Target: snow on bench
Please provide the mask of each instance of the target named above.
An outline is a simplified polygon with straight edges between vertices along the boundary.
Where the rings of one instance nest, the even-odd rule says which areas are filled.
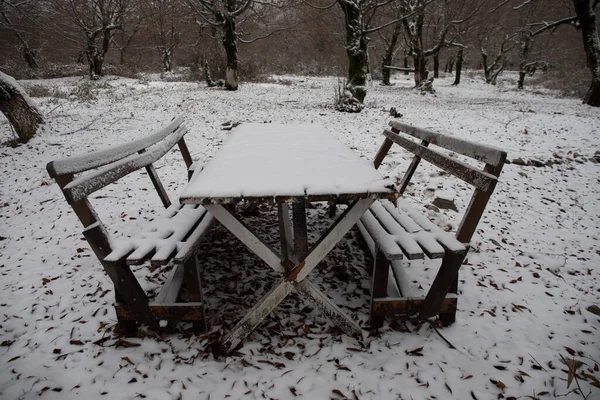
[[[199,269],[195,255],[196,245],[214,219],[202,206],[172,204],[153,165],[177,144],[187,168],[189,179],[195,179],[202,166],[194,165],[183,137],[187,132],[182,115],[171,121],[168,125],[143,139],[78,156],[52,161],[47,166],[48,174],[55,179],[67,200],[85,228],[83,234],[114,284],[117,303],[115,307],[120,326],[129,330],[135,329],[137,323],[143,323],[151,327],[158,327],[161,320],[173,321],[192,321],[196,331],[206,330]],[[141,168],[145,168],[166,210],[156,219],[132,238],[115,240],[111,238],[87,198],[91,194]],[[162,266],[170,263],[174,265],[158,296],[151,302],[128,266],[141,264],[149,259],[153,266]],[[188,302],[179,302],[181,288],[186,288]]]
[[[375,329],[382,325],[384,316],[402,315],[417,315],[421,318],[427,318],[438,314],[445,325],[454,322],[456,313],[458,272],[468,250],[468,245],[494,189],[506,158],[506,152],[495,148],[415,127],[393,120],[390,129],[384,130],[385,140],[375,158],[374,167],[379,167],[393,144],[398,144],[415,155],[400,183],[399,191],[402,195],[422,159],[474,186],[474,194],[455,235],[445,232],[403,199],[397,200],[397,209],[392,203],[382,200],[376,201],[359,221],[358,227],[370,248],[375,259],[372,282],[370,325]],[[409,260],[424,259],[426,255],[430,259],[443,258],[442,264],[425,297],[415,293],[410,284],[411,279],[405,266],[405,258]],[[458,160],[440,149],[462,155],[486,164],[483,169],[469,163]]]

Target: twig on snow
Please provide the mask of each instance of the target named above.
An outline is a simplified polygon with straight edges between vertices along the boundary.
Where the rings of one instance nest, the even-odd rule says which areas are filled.
[[[98,117],[93,120],[87,125],[83,127],[76,130],[60,134],[63,135],[68,135],[73,134],[79,132],[88,128],[100,118],[101,117]]]
[[[543,371],[547,372],[547,370],[532,356],[529,352],[528,354],[538,365]]]

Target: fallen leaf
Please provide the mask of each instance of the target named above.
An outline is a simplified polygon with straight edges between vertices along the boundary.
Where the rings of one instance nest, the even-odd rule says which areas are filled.
[[[118,339],[114,345],[116,348],[123,347],[125,348],[138,347],[140,346],[140,344],[122,339]]]
[[[405,351],[407,355],[416,356],[423,356],[423,354],[421,353],[423,349],[423,347],[420,347],[410,351]]]

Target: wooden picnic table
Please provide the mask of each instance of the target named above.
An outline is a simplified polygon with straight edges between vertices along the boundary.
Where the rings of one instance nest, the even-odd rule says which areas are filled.
[[[370,161],[364,160],[321,126],[310,124],[251,124],[241,125],[234,129],[226,143],[204,169],[197,170],[179,200],[184,204],[201,204],[225,227],[267,264],[282,275],[278,281],[221,341],[222,351],[231,352],[292,290],[297,290],[348,334],[360,333],[360,327],[347,316],[318,289],[305,278],[357,222],[377,198],[396,199],[391,180],[383,178]],[[252,203],[277,203],[281,242],[281,253],[261,240],[250,226],[246,225],[229,205],[243,200]],[[329,228],[310,247],[308,242],[305,205],[307,201],[349,201],[349,206],[340,214]]]

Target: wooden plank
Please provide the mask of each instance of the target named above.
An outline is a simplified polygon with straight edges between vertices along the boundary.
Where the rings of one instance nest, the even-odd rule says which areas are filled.
[[[253,330],[294,288],[297,284],[303,281],[306,277],[340,240],[356,223],[360,217],[368,208],[374,200],[369,198],[359,200],[347,208],[341,216],[309,251],[308,255],[288,275],[277,282],[271,289],[244,317],[221,341],[221,348],[226,354],[231,351]],[[256,245],[257,238],[248,230],[245,236],[249,235],[253,236],[254,240],[245,239],[264,253],[265,249]],[[219,213],[224,206],[213,205],[209,210],[216,218],[223,223],[221,219],[224,215],[217,215],[211,210],[213,206]],[[230,224],[237,232],[231,231],[237,236],[243,228],[237,224]],[[262,258],[254,249],[244,242],[253,251]],[[223,218],[224,222],[231,223],[229,219]],[[279,271],[284,268],[279,265],[279,269],[273,268]],[[230,228],[224,223],[226,227]]]
[[[358,200],[347,208],[337,221],[335,221],[314,245],[310,249],[305,259],[301,260],[300,264],[293,269],[286,279],[301,282],[316,266],[335,246],[356,223],[374,201],[372,198]]]
[[[492,192],[487,193],[475,190],[468,207],[458,229],[456,236],[457,240],[463,243],[469,243],[483,214]],[[499,165],[486,165],[484,169],[485,171],[498,177],[502,170],[506,157],[504,153],[504,157]]]
[[[411,162],[407,170],[402,178],[398,191],[401,196],[406,189],[410,182],[414,173],[418,167],[419,163],[420,163],[421,157],[415,156]],[[429,142],[425,141],[421,141],[421,145],[428,148]]]
[[[453,282],[457,277],[459,269],[466,255],[467,250],[459,252],[449,252],[444,259],[440,268],[427,294],[421,310],[421,315],[424,319],[430,317],[442,312],[441,307],[445,298],[449,291]]]
[[[165,304],[160,304],[150,303],[149,308],[158,320],[177,321],[197,321],[204,320],[204,307],[203,303],[187,303]],[[115,308],[117,316],[119,320],[137,320],[136,315],[126,308],[118,304]]]
[[[374,298],[387,297],[388,275],[389,277],[390,266],[389,262],[386,258],[385,254],[376,246],[376,253],[374,259],[374,264],[371,285],[371,305],[370,303],[371,310],[369,318],[369,323],[372,329],[380,328],[383,324],[383,318],[379,315],[373,314]]]
[[[302,201],[315,202],[324,202],[335,201],[339,203],[344,203],[351,202],[355,200],[369,197],[381,199],[387,199],[391,201],[395,201],[397,197],[396,193],[391,187],[389,192],[371,192],[332,194],[314,194],[294,196],[251,196],[229,197],[180,197],[181,204],[200,204],[204,205],[217,204],[234,204],[242,201],[246,201],[250,203],[272,204],[282,202],[286,202],[293,203]]]
[[[384,135],[395,142],[423,159],[452,174],[462,180],[474,186],[483,191],[492,192],[497,182],[497,178],[491,174],[483,171],[463,162],[453,159],[446,155],[433,150],[398,135],[398,134],[385,130]]]
[[[105,228],[101,222],[98,221],[84,228],[83,234],[99,261],[102,262],[106,256],[112,252],[109,236]]]
[[[184,119],[183,115],[177,117],[165,127],[154,133],[148,136],[126,144],[117,146],[113,146],[105,149],[78,156],[70,157],[53,161],[47,164],[47,170],[50,176],[54,177],[62,175],[78,173],[103,166],[119,160],[130,155],[134,154],[155,144],[179,128]]]
[[[133,172],[154,162],[164,156],[187,131],[186,127],[182,127],[166,137],[162,143],[151,150],[144,153],[135,155],[122,159],[104,167],[77,178],[64,187],[63,191],[68,202],[70,203],[82,200],[90,194],[123,177]]]
[[[178,141],[178,146],[183,158],[187,168],[189,169],[192,165],[193,164],[193,160],[183,137]]]
[[[118,292],[120,297],[130,311],[136,316],[136,320],[151,327],[158,327],[158,321],[148,306],[148,299],[144,291],[139,284],[135,276],[125,262],[126,256],[117,263],[112,264],[101,262],[104,268],[115,287],[116,292]],[[101,225],[98,223],[84,230],[84,237],[91,243],[100,243],[103,239]]]
[[[411,278],[407,272],[405,263],[399,260],[395,260],[390,262],[390,268],[393,275],[398,288],[400,292],[401,297],[411,298],[418,297],[414,292],[411,286]]]
[[[202,317],[193,321],[193,327],[195,332],[203,332],[207,330],[204,307],[200,269],[197,259],[195,256],[188,258],[183,266],[185,274],[185,286],[188,292],[189,302],[202,304]]]
[[[300,202],[294,203],[292,205],[294,241],[294,252],[297,259],[303,259],[308,252],[308,243],[307,228],[306,213],[304,201]]]
[[[393,119],[389,124],[392,128],[433,144],[463,155],[491,164],[497,165],[504,162],[502,160],[506,158],[506,152],[499,149],[443,134],[412,126]]]
[[[371,253],[374,258],[375,256],[375,243],[372,237],[370,236],[363,223],[359,220],[356,224]]]
[[[377,153],[374,160],[374,166],[377,170],[387,155],[393,143],[390,139],[386,138]]]
[[[218,204],[212,205],[205,205],[205,207],[216,219],[232,233],[253,252],[276,271],[283,273],[286,271],[281,264],[281,257],[267,244],[261,239],[255,235],[253,231],[236,216],[223,206]]]
[[[290,217],[289,208],[289,203],[278,203],[278,215],[280,238],[280,243],[282,255],[282,260],[292,262],[290,257],[294,256],[292,225]],[[293,262],[298,262],[295,259]]]
[[[396,70],[406,72],[415,72],[415,69],[413,68],[400,67],[392,66],[383,66],[384,69]]]
[[[372,314],[379,316],[402,315],[419,315],[425,300],[424,298],[375,298],[372,310]],[[457,297],[452,295],[442,299],[438,312],[443,313],[452,312],[456,310],[457,304]]]
[[[148,174],[155,188],[164,207],[167,208],[172,204],[167,193],[153,165],[154,164],[150,164],[145,167]]]
[[[285,297],[291,293],[295,286],[295,282],[291,282],[285,278],[281,278],[271,289],[268,293],[263,296],[260,301],[253,306],[246,314],[241,321],[236,324],[234,328],[223,337],[220,343],[220,347],[223,352],[227,354],[233,350],[242,342],[244,338],[256,328],[272,310],[276,308]]]
[[[184,269],[183,265],[176,265],[170,272],[159,293],[154,300],[154,303],[159,304],[167,303],[168,304],[172,303],[176,303],[184,278]]]
[[[333,322],[335,326],[339,328],[347,334],[351,336],[361,336],[361,331],[360,327],[331,301],[328,297],[315,287],[312,283],[307,280],[300,282],[297,286],[298,291],[302,292],[311,302],[314,306]]]

